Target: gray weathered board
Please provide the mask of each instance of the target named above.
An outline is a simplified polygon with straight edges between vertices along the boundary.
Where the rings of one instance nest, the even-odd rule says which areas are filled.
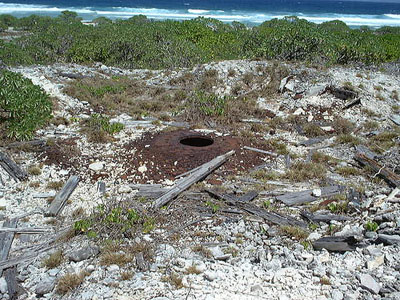
[[[12,160],[4,153],[0,152],[0,166],[16,181],[21,180],[19,181],[23,181],[28,178],[28,174],[23,170]]]
[[[194,172],[186,178],[185,178],[173,187],[166,193],[157,199],[154,204],[154,208],[159,208],[167,204],[181,193],[187,189],[192,185],[197,182],[203,179],[212,172],[226,162],[229,157],[231,156],[236,152],[233,150],[219,156],[208,162],[204,164]]]
[[[61,212],[64,207],[66,202],[70,196],[77,186],[80,180],[78,176],[71,176],[65,184],[62,189],[56,196],[54,200],[52,201],[50,206],[45,214],[47,216],[56,216]]]
[[[265,220],[272,223],[283,226],[297,226],[305,228],[308,227],[306,223],[289,216],[285,216],[275,212],[270,212],[254,204],[246,202],[241,201],[237,198],[233,196],[226,194],[222,194],[212,190],[206,189],[209,194],[218,199],[225,201],[231,205],[235,206],[235,207],[254,215],[264,219]]]
[[[329,222],[333,220],[338,221],[345,221],[350,220],[353,218],[346,216],[342,215],[338,215],[326,213],[316,213],[314,214],[307,211],[302,211],[301,214],[303,216],[312,222],[318,223],[320,222],[331,223]]]
[[[0,233],[0,248],[1,246],[0,253],[0,260],[3,261],[7,260],[8,256],[15,234],[16,233],[10,232],[2,232],[4,233]],[[12,218],[14,219],[4,221],[3,226],[3,228],[16,228],[18,220],[17,218]],[[0,268],[0,277],[4,269]]]
[[[362,165],[367,166],[373,170],[376,174],[383,178],[386,182],[395,187],[400,187],[400,175],[399,175],[388,169],[382,166],[376,161],[375,160],[370,158],[366,155],[362,153],[358,152],[354,157],[354,159],[360,163]]]
[[[357,247],[361,247],[362,246],[357,239],[353,236],[339,237],[341,236],[330,236],[328,237],[323,237],[317,240],[312,243],[315,250],[318,250],[325,249],[329,251],[336,252],[355,251]]]
[[[323,187],[319,188],[321,189],[321,196],[317,197],[312,194],[314,190],[308,190],[296,192],[293,192],[282,195],[276,197],[277,200],[281,201],[287,205],[289,206],[300,205],[306,203],[312,202],[324,197],[329,197],[334,195],[339,194],[344,191],[344,187],[342,186],[337,185],[333,185],[331,186]]]
[[[17,273],[16,271],[16,267],[12,267],[7,269],[4,271],[4,277],[7,283],[8,298],[9,300],[13,300],[17,299],[17,282],[16,277]]]

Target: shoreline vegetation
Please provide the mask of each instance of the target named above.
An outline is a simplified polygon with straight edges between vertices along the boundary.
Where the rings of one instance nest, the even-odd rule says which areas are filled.
[[[0,15],[0,66],[37,65],[50,65],[56,63],[74,63],[84,65],[101,64],[114,67],[151,70],[189,68],[202,64],[230,60],[272,60],[284,62],[299,62],[318,67],[352,64],[361,65],[378,65],[382,63],[400,60],[400,27],[383,27],[374,31],[366,27],[352,29],[340,21],[332,21],[321,24],[316,24],[294,17],[267,21],[260,25],[250,28],[239,22],[228,24],[214,19],[198,18],[188,21],[153,21],[144,16],[135,16],[130,19],[113,21],[103,17],[93,20],[93,26],[85,25],[75,12],[65,11],[55,18],[34,15],[19,19],[10,15]],[[130,103],[126,108],[131,114],[140,119],[142,115],[150,115],[154,112],[180,110],[180,100],[193,99],[194,103],[192,116],[200,109],[215,117],[231,102],[242,108],[249,105],[248,101],[255,101],[257,97],[251,95],[241,96],[234,90],[229,100],[213,93],[211,88],[218,80],[217,73],[204,72],[198,84],[193,84],[193,92],[181,91],[172,94],[155,89],[147,99],[136,83],[115,77],[101,85],[97,79],[93,82],[77,81],[77,85],[68,88],[71,95],[80,99],[89,93],[88,101],[96,100],[101,107],[113,106],[109,101],[103,102],[105,95],[125,95],[119,102]],[[32,138],[35,131],[46,123],[51,117],[52,104],[45,94],[28,80],[3,69],[0,73],[0,124],[3,129],[0,140],[6,138],[25,140]],[[286,70],[277,66],[267,72],[273,78],[265,90],[276,91],[282,78],[288,75]],[[129,93],[143,99],[138,102],[125,99]],[[255,75],[247,74],[242,81],[249,84]],[[183,77],[179,79],[187,85],[196,80]]]
[[[373,30],[365,26],[353,30],[340,20],[317,24],[295,17],[289,17],[267,21],[258,26],[250,27],[238,22],[224,23],[215,19],[198,18],[186,21],[175,21],[171,20],[155,21],[143,16],[136,16],[126,20],[111,20],[101,16],[93,21],[94,26],[85,25],[75,12],[65,11],[55,18],[33,15],[19,19],[10,15],[0,15],[0,34],[9,28],[13,28],[14,37],[0,40],[0,59],[3,64],[11,66],[20,65],[68,63],[91,64],[97,62],[110,66],[129,68],[161,69],[168,68],[193,67],[194,65],[216,61],[238,59],[273,59],[289,61],[302,61],[326,65],[360,63],[368,65],[400,60],[400,27],[383,27]]]

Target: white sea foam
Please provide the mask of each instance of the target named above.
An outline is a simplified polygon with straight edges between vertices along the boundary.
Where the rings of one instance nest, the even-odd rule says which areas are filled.
[[[204,14],[210,12],[209,10],[195,9],[188,9],[188,12],[192,14]]]
[[[248,23],[259,24],[265,21],[275,18],[282,18],[286,16],[293,15],[293,13],[255,12],[233,10],[229,11],[217,10],[193,9],[182,9],[178,10],[168,9],[146,8],[117,7],[101,8],[81,7],[77,8],[71,7],[62,7],[42,5],[36,5],[12,3],[0,3],[0,14],[12,14],[18,16],[22,16],[30,14],[51,15],[56,15],[65,10],[75,11],[83,17],[89,20],[95,18],[99,15],[112,18],[127,18],[138,15],[145,15],[150,18],[157,19],[168,19],[185,20],[199,17],[214,18],[225,22],[238,21]],[[396,14],[374,15],[327,14],[311,14],[299,13],[296,15],[311,22],[320,23],[333,20],[340,20],[351,26],[359,26],[364,25],[376,27],[383,26],[400,26],[400,15]]]
[[[384,16],[391,18],[398,19],[400,19],[400,15],[398,14],[385,14]]]

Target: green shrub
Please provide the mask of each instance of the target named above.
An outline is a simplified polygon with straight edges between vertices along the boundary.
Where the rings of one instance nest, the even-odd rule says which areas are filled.
[[[8,137],[22,140],[26,140],[32,138],[35,131],[46,123],[51,118],[52,104],[48,96],[40,87],[33,84],[31,80],[24,78],[22,75],[5,70],[0,73],[0,124],[5,123]]]
[[[358,62],[369,64],[377,64],[387,61],[394,61],[400,59],[400,32],[398,28],[387,27],[376,30],[352,29],[342,22],[335,20],[318,25],[296,17],[289,17],[267,21],[260,25],[249,28],[238,22],[227,24],[217,20],[200,17],[192,20],[180,21],[150,21],[144,16],[136,16],[127,20],[118,20],[114,22],[103,17],[93,20],[101,26],[88,26],[81,23],[75,12],[64,11],[58,18],[32,16],[16,19],[0,15],[0,27],[13,26],[30,32],[30,34],[9,42],[7,47],[17,49],[24,54],[11,58],[9,52],[0,50],[0,59],[6,63],[15,64],[67,62],[85,63],[100,62],[105,64],[131,68],[146,68],[155,69],[181,67],[189,67],[214,60],[245,59],[263,58],[270,59],[299,60],[344,64]]]

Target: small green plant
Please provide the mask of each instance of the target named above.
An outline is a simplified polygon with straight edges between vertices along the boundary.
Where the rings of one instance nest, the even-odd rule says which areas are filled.
[[[300,243],[304,248],[306,250],[312,250],[313,248],[312,243],[310,241],[302,240],[304,241],[300,241]]]
[[[263,207],[268,210],[271,206],[271,201],[269,200],[265,200],[263,203]]]
[[[230,98],[225,96],[224,97],[220,97],[214,94],[208,94],[204,92],[200,91],[196,91],[190,99],[188,104],[197,108],[202,115],[210,117],[211,116],[220,116],[224,115],[226,109],[226,105]]]
[[[75,231],[76,234],[85,233],[89,232],[90,229],[93,224],[93,221],[88,219],[83,219],[75,222],[73,227]]]
[[[348,206],[348,201],[343,201],[339,202],[332,202],[327,205],[327,209],[329,210],[333,213],[343,213],[341,214],[348,212],[349,207]]]
[[[206,203],[206,207],[207,205],[210,209],[211,207],[211,209],[214,214],[218,212],[220,210],[220,206],[217,204],[213,203],[213,202],[208,200]]]
[[[373,232],[378,231],[376,230],[380,227],[379,226],[376,222],[370,221],[368,221],[364,226],[367,231],[371,231]]]
[[[155,219],[150,217],[147,217],[143,224],[143,230],[142,228],[143,233],[147,234],[154,230],[155,226]]]
[[[97,114],[93,114],[89,119],[85,121],[82,130],[87,135],[88,139],[92,142],[101,143],[108,142],[113,134],[120,132],[124,127],[124,125],[118,122],[114,123],[110,123],[110,119],[105,116]]]

